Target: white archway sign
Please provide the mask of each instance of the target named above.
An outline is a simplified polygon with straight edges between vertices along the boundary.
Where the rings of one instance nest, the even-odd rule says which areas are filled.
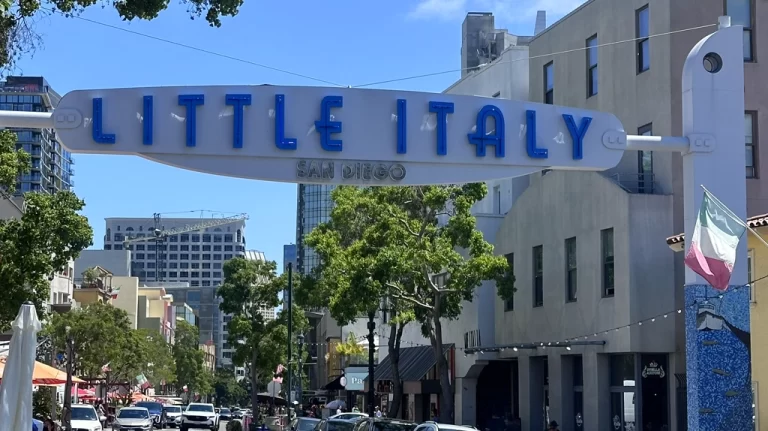
[[[53,113],[0,111],[0,125],[9,127],[54,128],[61,143],[75,153],[131,154],[186,169],[221,175],[282,182],[364,185],[412,185],[473,182],[520,176],[546,169],[601,171],[616,166],[625,150],[677,151],[684,153],[685,234],[690,239],[702,195],[699,185],[704,185],[744,220],[746,216],[745,152],[743,126],[744,105],[743,28],[730,26],[729,17],[720,18],[720,29],[697,44],[686,60],[683,76],[683,137],[627,136],[619,120],[612,114],[542,104],[477,97],[399,91],[265,86],[215,87],[171,87],[74,91],[65,95]],[[753,429],[749,348],[729,333],[714,334],[697,331],[697,311],[686,309],[688,430]],[[716,298],[721,316],[734,327],[749,333],[749,300],[746,288],[721,296],[699,277],[686,269],[686,304],[699,298]],[[736,286],[746,284],[746,246],[741,242],[732,279]],[[596,428],[597,418],[583,417],[588,429]],[[716,349],[709,340],[719,336]]]

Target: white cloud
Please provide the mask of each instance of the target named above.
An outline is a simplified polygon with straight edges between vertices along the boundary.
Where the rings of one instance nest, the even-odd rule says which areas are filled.
[[[532,24],[539,10],[547,11],[549,24],[570,12],[585,2],[587,0],[519,0],[515,1],[505,0],[420,0],[417,6],[410,13],[408,17],[422,19],[436,18],[443,19],[449,19],[462,18],[468,9],[493,12],[502,22],[518,23],[523,22]]]

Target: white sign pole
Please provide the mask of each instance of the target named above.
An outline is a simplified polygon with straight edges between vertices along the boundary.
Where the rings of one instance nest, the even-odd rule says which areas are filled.
[[[682,85],[683,115],[683,133],[691,139],[691,150],[684,155],[684,210],[686,247],[690,247],[697,216],[703,197],[703,185],[716,196],[742,220],[746,220],[745,127],[743,28],[739,26],[730,27],[730,17],[721,17],[719,30],[698,43],[690,53],[684,65]],[[743,287],[747,282],[746,257],[746,238],[739,243],[729,289],[724,292],[716,290],[691,270],[686,268],[685,304],[700,304],[697,308],[687,307],[685,312],[686,332],[688,406],[688,429],[704,431],[753,429],[752,386],[750,365],[750,306],[749,289]],[[721,325],[701,325],[704,318],[720,320]]]

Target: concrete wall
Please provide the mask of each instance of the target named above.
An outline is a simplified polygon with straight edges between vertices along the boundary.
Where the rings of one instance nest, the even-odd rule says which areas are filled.
[[[112,305],[123,310],[127,313],[132,325],[133,329],[138,328],[138,316],[140,315],[138,309],[139,287],[138,278],[134,277],[112,277],[112,284],[113,290],[119,289],[117,297],[112,300]]]
[[[614,183],[598,174],[551,172],[538,180],[526,191],[506,217],[496,237],[496,252],[502,254],[514,253],[516,284],[514,311],[505,312],[503,300],[496,301],[496,340],[498,344],[559,340],[607,330],[653,316],[669,309],[673,299],[674,288],[670,262],[664,249],[647,238],[662,238],[673,230],[669,196],[628,194]],[[674,335],[668,331],[673,327],[656,326],[648,329],[634,328],[630,331],[614,332],[601,338],[607,341],[604,352],[643,351],[648,352],[675,352]],[[614,228],[615,278],[615,297],[602,298],[602,268],[600,230]],[[576,302],[566,302],[564,250],[565,239],[576,236],[577,240],[578,293]],[[532,292],[532,247],[543,245],[544,271],[544,306],[534,308]]]
[[[130,270],[130,250],[84,250],[75,261],[75,273],[78,277],[87,269],[95,266],[99,266],[111,272],[114,276],[123,277],[128,277],[131,275]]]

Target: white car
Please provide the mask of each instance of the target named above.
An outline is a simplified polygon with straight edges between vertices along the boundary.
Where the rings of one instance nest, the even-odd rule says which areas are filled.
[[[182,408],[179,406],[172,406],[168,405],[163,407],[164,411],[166,415],[167,425],[174,428],[180,425],[181,418],[182,412]]]
[[[181,426],[180,427],[181,431],[187,431],[193,428],[209,429],[212,431],[218,431],[218,418],[215,412],[213,404],[207,403],[190,403],[182,414]]]
[[[84,404],[72,404],[71,423],[72,429],[92,431],[102,431],[102,419],[98,414],[98,413],[92,405]]]
[[[120,430],[151,431],[153,430],[153,422],[148,409],[144,407],[123,407],[117,414],[113,428],[115,431]]]

